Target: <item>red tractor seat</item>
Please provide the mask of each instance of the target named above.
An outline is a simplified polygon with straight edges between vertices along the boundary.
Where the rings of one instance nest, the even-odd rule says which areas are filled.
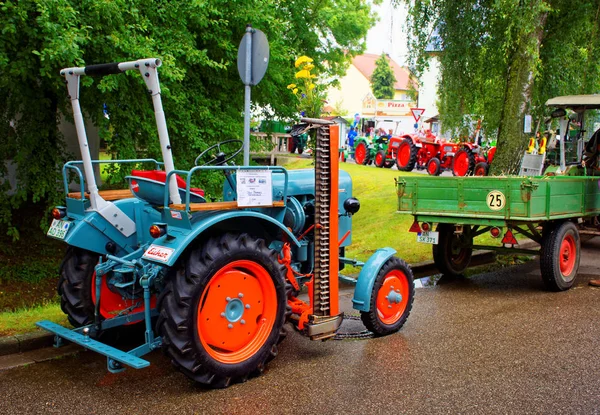
[[[163,183],[167,182],[166,181],[166,172],[161,170],[132,170],[130,175],[134,176],[148,179]],[[178,188],[186,190],[186,181],[176,174],[175,176],[176,178]],[[195,188],[190,188],[190,191],[204,197],[205,193],[203,189]]]

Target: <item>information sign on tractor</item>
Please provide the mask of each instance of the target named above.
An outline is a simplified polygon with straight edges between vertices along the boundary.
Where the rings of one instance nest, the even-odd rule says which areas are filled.
[[[421,108],[410,108],[410,110],[416,122],[418,122],[425,111],[425,109]]]
[[[506,203],[505,195],[500,191],[494,190],[489,192],[486,198],[486,203],[490,210],[497,211],[503,209]]]

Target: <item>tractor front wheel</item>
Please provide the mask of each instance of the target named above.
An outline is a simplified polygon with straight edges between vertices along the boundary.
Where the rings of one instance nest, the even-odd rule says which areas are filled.
[[[473,237],[468,226],[464,226],[461,234],[454,234],[454,225],[450,224],[438,224],[436,230],[439,234],[438,244],[432,247],[434,262],[439,271],[444,275],[455,276],[461,275],[468,266],[471,260],[472,254]]]
[[[475,165],[474,171],[474,175],[477,176],[487,176],[489,170],[489,166],[488,163],[484,162],[480,162]]]
[[[163,349],[170,357],[173,364],[194,381],[216,388],[222,388],[262,373],[267,362],[278,354],[277,344],[285,337],[284,324],[290,312],[287,302],[288,287],[285,282],[286,267],[278,262],[276,252],[268,248],[264,240],[255,238],[247,234],[227,234],[213,238],[189,251],[176,265],[158,301],[159,316],[156,329],[163,338]]]
[[[376,167],[381,168],[383,168],[384,167],[386,155],[384,151],[383,150],[379,150],[376,154],[375,159],[375,163]]]
[[[577,227],[571,222],[564,222],[555,228],[543,231],[540,255],[540,266],[542,278],[546,288],[552,291],[562,291],[567,290],[573,286],[578,270],[580,259],[580,237]]]
[[[391,257],[383,266],[376,277],[370,299],[370,307],[368,312],[361,312],[361,318],[366,328],[378,336],[388,335],[397,331],[404,325],[411,311],[414,298],[414,283],[412,271],[406,262],[396,257]]]
[[[69,246],[65,256],[60,267],[60,275],[57,290],[61,300],[61,309],[67,316],[70,323],[75,327],[80,327],[93,323],[94,319],[94,302],[92,296],[92,290],[94,286],[95,268],[99,260],[99,256],[92,252],[79,248]]]
[[[441,172],[441,164],[439,159],[435,157],[428,161],[426,168],[429,175],[435,176],[439,176]]]

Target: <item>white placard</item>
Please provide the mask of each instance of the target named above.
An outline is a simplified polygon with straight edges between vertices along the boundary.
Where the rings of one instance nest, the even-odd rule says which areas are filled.
[[[238,206],[242,207],[259,206],[272,206],[273,202],[272,187],[272,171],[268,170],[238,170],[236,176]]]

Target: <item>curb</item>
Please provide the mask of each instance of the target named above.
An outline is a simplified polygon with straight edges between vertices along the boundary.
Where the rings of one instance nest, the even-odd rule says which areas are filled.
[[[39,349],[53,346],[54,338],[53,334],[40,331],[2,337],[0,337],[0,356],[22,353]],[[428,260],[420,263],[410,265],[416,279],[425,277],[440,273],[432,260]],[[496,260],[496,255],[494,251],[476,251],[473,254],[469,268],[481,265],[492,263]]]

